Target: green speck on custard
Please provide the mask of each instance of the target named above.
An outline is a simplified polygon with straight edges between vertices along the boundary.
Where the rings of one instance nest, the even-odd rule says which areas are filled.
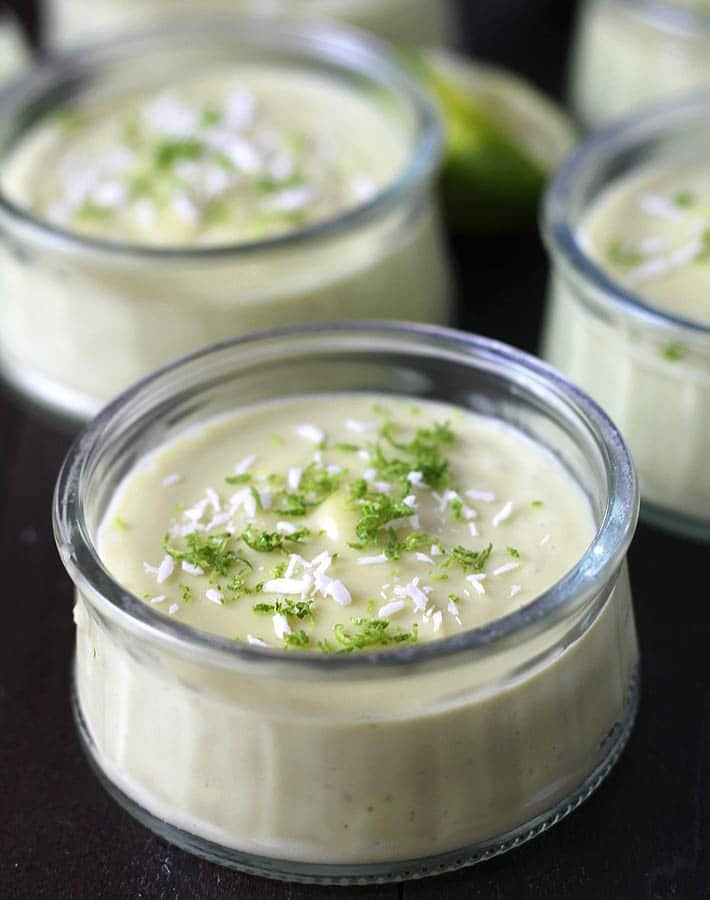
[[[694,194],[687,190],[683,190],[676,193],[673,197],[673,203],[680,208],[687,208],[695,204],[696,198]]]
[[[619,268],[633,268],[641,264],[645,258],[643,254],[638,250],[630,246],[619,239],[614,239],[609,242],[607,249],[607,257],[610,263]]]
[[[225,482],[231,485],[245,484],[251,482],[252,478],[251,474],[247,472],[244,473],[228,476],[225,478]]]
[[[686,345],[680,342],[670,342],[663,347],[662,351],[662,355],[665,360],[672,362],[676,362],[682,360],[687,355],[688,349]]]

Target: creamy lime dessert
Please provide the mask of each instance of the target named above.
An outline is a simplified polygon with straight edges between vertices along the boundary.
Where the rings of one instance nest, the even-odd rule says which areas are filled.
[[[605,302],[597,309],[599,291],[592,286],[578,286],[558,274],[553,287],[544,352],[550,361],[588,390],[610,413],[626,437],[639,470],[644,498],[652,505],[707,522],[710,518],[710,478],[705,463],[710,445],[710,362],[701,337],[693,335],[693,322],[700,332],[710,324],[710,170],[705,162],[651,164],[611,183],[594,202],[578,226],[577,241],[585,254],[619,290],[628,293],[653,310],[689,321],[689,328],[643,326],[643,312],[635,323],[628,313]]]
[[[94,98],[61,110],[40,123],[24,139],[3,174],[3,188],[10,198],[37,217],[60,227],[106,241],[171,247],[249,243],[326,221],[366,201],[394,179],[406,161],[407,145],[371,98],[343,88],[324,76],[298,73],[282,68],[245,64],[187,78],[166,88],[108,101]]]
[[[209,58],[209,40],[188,51],[177,32],[174,61],[157,78],[149,57],[101,75],[76,99],[39,117],[6,151],[1,179],[3,195],[16,210],[0,253],[7,302],[0,313],[0,345],[5,373],[20,389],[42,403],[79,419],[89,416],[130,383],[171,359],[211,343],[254,330],[316,320],[388,317],[441,322],[449,318],[448,270],[431,186],[439,153],[437,119],[406,81],[396,89],[377,81],[377,67],[389,62],[362,51],[374,74],[332,70],[311,57],[304,64],[270,62],[217,62]],[[302,52],[309,32],[282,35],[255,29],[254,43],[285,40]],[[336,52],[356,52],[358,39],[328,31]],[[254,22],[239,27],[223,41],[249,41]],[[220,38],[210,33],[216,55]]]
[[[190,626],[253,654],[226,669],[211,665],[200,649],[173,657],[146,638],[143,623],[125,632],[96,614],[88,595],[78,594],[76,677],[81,721],[92,755],[114,786],[152,816],[169,837],[171,826],[236,851],[279,860],[353,867],[432,857],[499,839],[550,810],[557,810],[613,759],[633,713],[636,646],[626,570],[616,573],[591,619],[582,606],[538,636],[487,654],[485,645],[440,664],[383,669],[366,664],[373,652],[406,653],[495,623],[526,606],[580,560],[596,532],[595,518],[586,495],[554,455],[505,422],[432,401],[358,393],[296,397],[257,405],[202,423],[144,456],[125,476],[106,508],[96,542],[103,564],[157,624]],[[364,670],[283,669],[297,661],[366,663]]]
[[[571,76],[572,103],[579,120],[588,128],[595,129],[610,120],[634,111],[647,103],[685,91],[710,86],[710,6],[703,0],[664,0],[654,3],[643,0],[586,0],[579,15]]]
[[[453,16],[450,0],[427,0],[423,3],[416,0],[209,0],[200,4],[199,12],[225,15],[244,12],[267,15],[300,15],[341,19],[390,39],[412,44],[431,45],[444,43],[450,38],[453,27]],[[160,18],[194,15],[194,7],[171,0],[50,0],[48,12],[48,37],[52,43],[57,44],[84,38],[93,34],[140,26]]]
[[[549,455],[508,427],[433,404],[380,403],[365,395],[342,398],[351,416],[345,418],[326,396],[265,405],[213,424],[154,455],[129,477],[114,499],[100,532],[99,551],[114,577],[163,613],[222,636],[278,647],[291,646],[334,652],[442,637],[482,625],[518,609],[559,579],[581,557],[593,534],[593,521],[586,499]]]

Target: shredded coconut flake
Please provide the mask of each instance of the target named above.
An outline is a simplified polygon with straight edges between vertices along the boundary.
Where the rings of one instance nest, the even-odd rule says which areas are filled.
[[[479,531],[475,523],[474,522],[470,522],[468,523],[469,531],[472,537],[475,537],[479,535]]]
[[[345,427],[349,430],[356,433],[363,433],[368,431],[372,426],[359,420],[351,419],[347,419],[345,422]]]
[[[513,509],[513,505],[512,501],[508,501],[494,517],[493,520],[493,525],[496,527],[509,518],[512,513]]]
[[[399,612],[405,608],[406,604],[404,600],[394,600],[381,607],[378,612],[378,618],[385,619]]]
[[[174,559],[170,556],[166,555],[161,562],[158,568],[156,579],[158,584],[164,583],[173,573],[175,566]]]
[[[372,565],[377,564],[386,563],[388,558],[385,554],[376,555],[364,557],[359,557],[356,562],[360,565]]]
[[[437,610],[432,617],[432,621],[434,633],[440,630],[443,620],[443,615],[441,610]]]
[[[223,595],[219,590],[213,589],[208,589],[205,595],[207,599],[216,604],[222,605],[224,600]]]
[[[475,591],[479,596],[483,596],[486,593],[484,585],[481,583],[482,579],[474,575],[469,575],[471,576],[467,576],[467,580],[471,583]]]
[[[295,430],[298,436],[315,444],[319,444],[323,441],[325,436],[323,431],[316,426],[309,424],[303,424],[298,426]]]
[[[280,613],[276,613],[272,618],[273,625],[275,634],[278,640],[283,640],[286,635],[292,634],[292,630],[289,624],[286,616]]]
[[[186,573],[195,576],[199,576],[204,574],[204,570],[199,566],[195,565],[183,560],[181,564],[181,569]]]
[[[174,604],[171,604],[168,610],[168,614],[171,616],[175,615],[179,610],[179,605],[176,603],[172,603]]]
[[[496,498],[494,493],[486,490],[474,489],[470,489],[465,492],[466,496],[473,500],[476,500],[484,502],[493,502]]]
[[[433,561],[430,556],[421,552],[417,552],[416,557],[417,561],[433,564]]]
[[[262,589],[264,593],[301,594],[303,593],[305,585],[304,579],[282,578],[276,578],[265,582]]]
[[[292,523],[285,521],[277,522],[276,527],[277,532],[286,535],[293,535],[297,530],[296,526]]]
[[[515,596],[519,593],[520,593],[522,589],[521,585],[517,584],[515,584],[511,586],[510,594],[510,598],[516,597]]]
[[[419,578],[415,578],[402,589],[404,594],[414,602],[415,610],[420,611],[425,610],[428,602],[427,594],[418,587]]]
[[[323,593],[327,596],[331,596],[339,606],[349,606],[352,602],[352,598],[346,586],[340,581],[332,579]]]
[[[493,570],[493,575],[498,576],[514,570],[519,568],[520,564],[517,562],[510,562],[500,566]]]
[[[551,537],[551,534],[547,534],[540,540],[539,545],[542,546],[546,545],[549,541]]]
[[[256,455],[250,454],[244,458],[238,463],[234,466],[234,475],[242,475],[246,473],[250,468],[256,460]]]
[[[150,599],[151,604],[159,604],[165,601],[166,599],[166,595],[161,595],[155,596]]]
[[[676,221],[682,217],[682,213],[670,199],[662,195],[654,194],[649,194],[641,197],[639,201],[639,206],[643,212],[650,216],[670,221]]]
[[[182,480],[182,476],[176,473],[172,473],[164,477],[161,482],[164,487],[168,487],[173,485]]]
[[[251,634],[247,634],[247,642],[251,645],[253,645],[262,647],[266,647],[270,646],[267,643]]]

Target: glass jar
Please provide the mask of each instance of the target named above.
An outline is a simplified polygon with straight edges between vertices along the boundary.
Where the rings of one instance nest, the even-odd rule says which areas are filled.
[[[437,111],[382,46],[354,32],[295,21],[277,23],[234,17],[220,23],[167,28],[94,45],[45,63],[11,86],[0,101],[0,157],[7,159],[32,124],[90,91],[111,97],[131,96],[147,83],[156,89],[177,76],[223,61],[269,61],[326,77],[332,82],[368,98],[402,136],[406,158],[399,175],[370,198],[328,220],[267,239],[227,246],[164,248],[91,239],[42,221],[0,194],[0,268],[3,296],[0,306],[0,364],[7,380],[34,400],[71,419],[86,419],[130,383],[168,361],[210,343],[262,328],[335,318],[350,319],[381,316],[435,322],[447,322],[450,302],[449,276],[434,188],[442,150],[442,131]]]
[[[595,129],[612,119],[634,111],[651,101],[698,87],[710,87],[710,6],[703,12],[694,0],[584,0],[577,21],[571,68],[571,104],[578,119],[585,128]]]
[[[453,37],[454,18],[451,0],[427,0],[423,3],[416,0],[208,0],[199,5],[200,14],[247,12],[254,14],[301,14],[316,18],[322,17],[342,19],[392,40],[412,45],[439,45],[450,42]],[[47,12],[47,40],[53,45],[58,45],[102,31],[106,33],[142,24],[160,17],[174,17],[190,13],[190,5],[172,0],[49,0]]]
[[[710,538],[710,473],[706,464],[710,450],[710,325],[676,316],[647,304],[641,297],[609,277],[587,256],[578,235],[578,226],[593,203],[611,182],[636,173],[653,162],[704,160],[710,150],[710,99],[707,95],[664,106],[599,133],[585,144],[563,167],[548,190],[543,213],[544,238],[553,263],[543,342],[543,356],[588,391],[616,422],[629,445],[639,473],[643,501],[642,512],[649,519],[672,530],[702,538]]]
[[[172,842],[217,861],[261,875],[294,880],[347,883],[403,879],[458,868],[498,854],[538,834],[572,810],[599,785],[622,750],[634,721],[638,694],[638,653],[625,557],[637,520],[638,498],[634,469],[620,436],[605,414],[587,397],[540,361],[493,341],[431,326],[375,322],[331,325],[265,333],[225,343],[161,370],[111,403],[82,433],[63,466],[54,498],[55,533],[61,557],[76,586],[75,712],[83,745],[108,791],[136,817]],[[572,570],[529,605],[486,626],[437,641],[355,655],[284,652],[218,638],[161,615],[117,585],[96,554],[97,530],[119,482],[145,454],[199,423],[246,404],[301,394],[363,391],[438,400],[505,420],[556,455],[589,499],[598,530],[590,546]]]

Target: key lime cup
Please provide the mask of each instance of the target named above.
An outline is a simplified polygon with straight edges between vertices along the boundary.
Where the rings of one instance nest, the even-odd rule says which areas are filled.
[[[434,190],[442,153],[442,126],[433,104],[382,44],[340,27],[232,16],[228,20],[168,27],[91,45],[44,63],[10,86],[1,101],[0,264],[4,296],[0,311],[0,360],[5,378],[29,398],[69,419],[84,421],[127,385],[171,359],[216,341],[266,327],[337,318],[390,317],[442,323],[450,316],[450,279]]]
[[[639,471],[644,515],[671,530],[705,539],[710,538],[710,477],[706,463],[710,449],[710,310],[707,287],[710,238],[710,170],[708,166],[710,97],[703,95],[663,105],[595,135],[565,164],[548,191],[543,214],[543,234],[553,263],[542,355],[591,394],[614,419],[628,443]]]
[[[455,17],[451,0],[362,0],[207,0],[199,5],[201,15],[210,14],[247,13],[271,16],[275,14],[300,15],[315,19],[340,19],[391,40],[413,45],[429,46],[449,43],[454,39]],[[82,39],[100,32],[108,33],[147,24],[158,19],[174,18],[190,12],[188,3],[182,6],[173,0],[49,0],[46,16],[46,30],[48,42],[55,46]]]
[[[373,322],[309,326],[234,339],[170,365],[123,393],[86,427],[65,460],[55,493],[54,520],[58,551],[76,587],[74,708],[81,741],[103,785],[131,814],[171,842],[225,865],[268,877],[322,883],[384,882],[440,873],[489,858],[534,837],[575,809],[605,778],[629,737],[638,701],[638,652],[625,556],[637,521],[638,495],[634,469],[618,430],[592,400],[542,362],[496,342],[435,326]]]
[[[710,88],[710,4],[705,0],[583,0],[578,17],[572,55],[570,92],[573,111],[583,127],[594,130],[614,119],[634,112],[648,103],[697,88]]]

